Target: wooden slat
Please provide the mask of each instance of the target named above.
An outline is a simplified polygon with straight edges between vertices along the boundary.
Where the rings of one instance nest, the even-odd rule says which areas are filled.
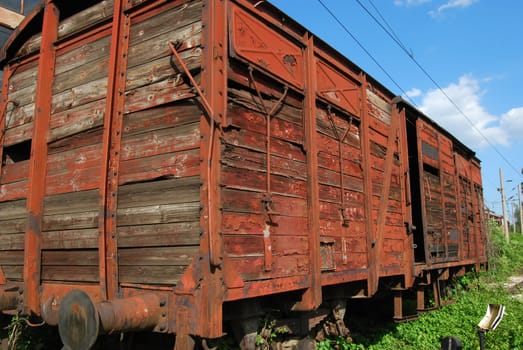
[[[121,162],[119,181],[121,185],[126,183],[156,179],[162,177],[179,177],[194,176],[199,174],[199,166],[200,160],[199,153],[199,149],[195,149],[186,151],[159,155],[146,158],[140,158]]]
[[[89,229],[75,229],[53,230],[42,232],[42,249],[62,249],[66,250],[75,249],[98,249],[98,228],[91,228]]]
[[[102,1],[60,22],[58,28],[58,38],[62,39],[80,31],[82,31],[98,23],[105,21],[112,17],[114,2],[113,0],[105,0],[107,1]],[[36,34],[27,41],[25,43],[16,54],[17,56],[26,55],[36,50],[40,47],[41,39],[41,34]]]
[[[34,74],[28,78],[29,81],[25,82],[25,81],[20,84],[21,86],[17,89],[12,88],[9,94],[9,99],[16,102],[16,105],[10,104],[7,108],[6,113],[10,120],[7,124],[8,127],[12,127],[27,122],[28,118],[25,114],[16,113],[17,111],[34,103],[35,94],[36,90],[36,84],[35,80],[36,78],[37,70],[30,69],[29,73]],[[20,116],[26,117],[26,119],[22,119]]]
[[[124,139],[132,136],[133,135],[161,129],[195,123],[199,122],[201,115],[201,111],[198,105],[196,105],[193,101],[178,102],[174,105],[166,105],[129,114],[125,116],[123,123]]]
[[[185,266],[143,266],[121,266],[119,269],[119,277],[120,283],[133,283],[142,284],[165,285],[176,285],[183,274],[186,268]]]
[[[4,275],[7,280],[14,281],[22,281],[23,279],[23,265],[19,265],[21,266],[6,266],[2,267],[4,274]]]
[[[118,226],[125,226],[151,224],[163,223],[186,222],[191,222],[199,220],[199,216],[200,206],[199,202],[194,202],[190,203],[173,204],[163,205],[158,205],[146,207],[118,209],[117,220]]]
[[[4,164],[2,167],[2,175],[0,183],[4,184],[17,182],[27,180],[29,172],[29,160],[25,160],[23,161],[19,161],[15,163]],[[6,153],[5,150],[4,148],[4,153]]]
[[[270,98],[265,97],[263,102],[268,112],[274,108],[276,109],[272,116],[273,119],[278,119],[295,125],[291,128],[299,128],[303,127],[303,118],[302,103],[301,99],[295,101],[292,95],[287,95],[284,101],[278,104],[278,100],[282,93],[281,87],[278,87],[269,94]],[[238,114],[246,113],[259,115],[257,116],[265,119],[265,111],[261,105],[259,99],[255,93],[249,90],[244,90],[228,87],[228,98],[233,104],[229,106],[231,113],[230,117],[234,118]],[[261,91],[273,88],[267,80],[262,83],[258,81],[257,86]],[[253,131],[263,132],[265,123],[260,124],[252,124]],[[242,119],[233,121],[241,123]],[[247,87],[252,89],[252,86]]]
[[[67,173],[61,173],[50,175],[46,178],[46,195],[51,194],[68,193],[66,192],[83,191],[90,190],[98,187],[100,179],[100,170],[96,167],[90,167],[71,171]],[[65,182],[62,180],[67,177],[70,181]]]
[[[233,128],[224,133],[223,138],[224,142],[228,144],[240,146],[247,149],[261,152],[265,152],[265,137],[261,134],[245,129],[235,129]],[[301,161],[305,163],[305,153],[303,148],[299,144],[288,142],[282,139],[272,138],[271,141],[271,154],[284,158]]]
[[[11,250],[9,251],[3,251],[0,255],[0,266],[10,266],[23,265],[24,259],[24,254],[23,250]]]
[[[144,225],[122,226],[117,228],[120,248],[143,247],[166,246],[198,245],[200,241],[200,225],[198,220],[193,221],[181,222],[166,224],[154,224]]]
[[[195,95],[191,86],[184,83],[183,79],[172,77],[167,79],[159,81],[153,84],[148,85],[132,90],[132,93],[126,95],[125,108],[124,112],[127,114],[166,104],[185,100],[194,97]]]
[[[319,150],[334,157],[335,158],[333,162],[337,163],[339,156],[339,142],[334,138],[321,133],[318,133],[316,138],[318,142]],[[342,146],[342,158],[349,159],[360,158],[361,151],[351,143],[350,145],[346,144],[347,140],[346,139]]]
[[[21,199],[27,197],[27,180],[23,181],[8,184],[4,184],[0,185],[0,202]]]
[[[64,111],[53,115],[51,118],[49,135],[48,136],[48,142],[52,142],[73,135],[81,133],[87,130],[100,127],[103,123],[104,115],[105,99],[102,99],[73,108]]]
[[[240,274],[244,281],[252,281],[270,278],[280,278],[288,276],[294,276],[305,275],[309,273],[309,260],[308,255],[289,255],[291,256],[273,257],[273,268],[270,272],[266,272],[264,268],[264,257],[253,256],[251,257],[233,258],[231,259],[236,269]]]
[[[119,258],[119,266],[188,266],[196,255],[198,254],[199,248],[198,246],[182,246],[180,247],[168,247],[126,248],[118,250]]]
[[[247,234],[262,234],[267,225],[267,219],[265,215],[261,214],[230,212],[223,212],[223,219],[222,230],[223,234]],[[272,218],[273,224],[271,227],[271,236],[285,235],[307,236],[307,222],[306,218],[289,217],[285,216],[273,215]]]
[[[153,16],[132,25],[131,30],[131,36],[130,40],[132,45],[146,41],[152,40],[152,41],[160,35],[172,32],[177,32],[182,28],[186,27],[193,23],[201,21],[202,11],[202,1],[191,1],[191,2],[166,10],[160,12]],[[165,23],[170,23],[170,25],[166,27]]]
[[[87,191],[67,193],[63,194],[46,196],[44,203],[44,216],[68,213],[79,213],[98,210],[99,192],[97,189]]]
[[[222,184],[228,187],[256,191],[265,191],[266,174],[250,170],[232,167],[224,167],[222,173]],[[271,179],[271,184],[272,192],[294,197],[306,198],[307,194],[306,181],[296,179],[293,181],[288,181],[288,177],[272,174]]]
[[[127,160],[141,158],[145,158],[162,154],[171,153],[199,148],[200,136],[199,123],[186,124],[170,128],[154,130],[145,133],[137,134],[123,138],[122,143],[121,160]]]
[[[20,233],[25,231],[26,221],[27,221],[25,217],[24,218],[20,218],[0,221],[1,229],[1,233],[3,234],[7,234]],[[4,245],[5,242],[1,242],[0,247]]]
[[[37,73],[38,67],[38,60],[34,59],[29,61],[28,62],[17,67],[15,73],[14,71],[12,75],[9,80],[9,85],[12,91],[17,91],[24,88],[35,84],[35,77]]]
[[[0,221],[4,220],[11,219],[25,218],[26,214],[26,199],[23,200],[19,200],[7,202],[0,202]],[[0,232],[2,232],[2,227],[0,224]]]
[[[119,209],[151,206],[167,204],[178,204],[199,201],[200,182],[198,176],[181,178],[165,179],[149,182],[140,183],[125,185],[119,187],[118,204]]]
[[[222,190],[222,202],[223,210],[231,212],[258,213],[264,213],[263,200],[264,193],[260,192],[253,192],[227,188]],[[306,217],[307,215],[307,200],[300,198],[290,198],[286,196],[274,195],[272,197],[273,202],[272,203],[274,211],[283,216]]]
[[[55,71],[56,77],[60,82],[65,75],[70,77],[74,75],[66,72],[74,71],[78,72],[86,79],[85,69],[89,69],[89,67],[97,66],[95,62],[108,59],[110,47],[110,35],[107,35],[95,40],[89,39],[86,41],[82,41],[82,44],[72,50],[62,51],[58,51],[56,59],[56,67]],[[59,86],[55,80],[55,87]],[[107,76],[107,67],[104,71]]]
[[[146,61],[142,64],[132,68],[127,71],[126,88],[127,91],[131,91],[138,88],[159,82],[168,79],[172,79],[176,80],[180,73],[180,69],[173,69],[172,56],[163,56],[151,61]],[[201,67],[201,47],[195,47],[181,52],[180,51],[180,56],[190,71],[195,71]]]
[[[231,124],[237,127],[258,133],[262,135],[266,133],[266,116],[260,112],[254,112],[236,104],[233,104],[228,111],[228,116]],[[271,118],[271,138],[279,139],[296,144],[303,144],[304,134],[303,127],[295,122],[284,119],[285,114],[278,112],[279,113]],[[294,110],[290,113],[288,111],[287,115],[293,115],[295,119]],[[271,102],[275,104],[276,100]],[[267,108],[271,109],[268,105]],[[284,106],[283,108],[289,108]]]
[[[42,266],[48,266],[52,265],[55,266],[94,266],[98,265],[98,254],[97,250],[42,250]]]
[[[222,164],[229,166],[262,172],[266,170],[266,154],[259,152],[252,151],[248,149],[231,145],[225,145],[222,150],[223,155],[222,160]],[[286,158],[271,155],[271,173],[299,180],[306,180],[306,164],[302,162],[296,161]]]
[[[82,266],[72,265],[62,266],[64,265],[56,266],[42,266],[42,281],[65,282],[90,282],[95,283],[99,281],[98,266]]]
[[[67,213],[63,213],[51,215],[45,215],[43,219],[43,231],[67,230],[68,229],[86,229],[93,228],[97,227],[98,223],[98,210],[96,211],[87,212]]]
[[[33,124],[32,117],[34,110],[34,103],[29,106],[16,110],[21,111],[23,122],[22,124],[6,130],[4,136],[4,147],[5,147],[20,143],[31,139],[33,128]],[[11,125],[10,121],[11,113],[7,124]],[[16,116],[16,112],[12,114]]]
[[[81,85],[74,86],[59,93],[53,96],[52,110],[52,114],[54,114],[85,104],[105,98],[107,91],[107,77],[103,77],[99,79],[87,82]]]

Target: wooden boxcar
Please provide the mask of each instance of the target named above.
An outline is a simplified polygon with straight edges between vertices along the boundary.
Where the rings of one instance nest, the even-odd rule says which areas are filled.
[[[289,326],[297,335],[332,317],[343,326],[344,299],[373,296],[381,289],[395,292],[395,317],[402,320],[402,290],[417,290],[419,311],[425,309],[427,290],[432,288],[439,303],[440,282],[486,263],[480,164],[473,152],[428,118],[270,4],[251,0],[113,0],[80,2],[45,0],[15,31],[0,54],[3,75],[0,128],[0,310],[8,314],[20,313],[58,327],[66,349],[89,349],[100,334],[145,330],[176,334],[176,348],[191,349],[195,339],[221,337],[227,320],[242,335],[245,349],[251,347],[258,320],[266,305],[275,305],[292,315]]]

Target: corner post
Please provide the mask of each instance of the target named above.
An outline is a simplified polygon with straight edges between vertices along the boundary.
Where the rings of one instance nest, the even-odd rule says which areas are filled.
[[[371,167],[369,158],[370,153],[369,124],[369,118],[367,102],[367,78],[365,74],[361,73],[362,96],[360,133],[362,154],[363,154],[362,165],[364,172],[364,192],[368,198],[365,201],[365,224],[367,235],[367,269],[368,273],[367,278],[367,295],[371,296],[377,291],[379,278],[377,265],[379,265],[376,244],[376,235],[372,207],[372,180],[370,175]]]
[[[125,88],[127,61],[127,54],[129,39],[130,18],[124,13],[126,0],[115,0],[114,7],[111,40],[109,70],[104,127],[102,153],[102,159],[100,193],[99,236],[99,270],[101,294],[104,299],[113,299],[119,297],[117,247],[118,238],[116,230],[117,220],[116,213],[117,209],[118,187],[120,163],[120,155],[125,95]]]
[[[228,0],[212,0],[204,2],[203,17],[204,34],[202,39],[203,49],[202,75],[201,82],[203,93],[209,102],[211,115],[202,115],[200,122],[200,130],[202,138],[200,152],[201,164],[200,168],[202,185],[200,193],[200,200],[202,204],[201,224],[204,240],[202,240],[202,256],[208,257],[208,264],[201,264],[203,279],[199,296],[200,314],[199,335],[204,337],[213,338],[222,336],[222,322],[223,314],[222,307],[225,284],[224,279],[224,260],[223,245],[221,233],[221,208],[220,182],[221,138],[220,131],[226,119],[227,107],[228,42],[227,37]]]
[[[305,69],[306,73],[305,108],[304,119],[308,182],[308,207],[309,237],[310,281],[310,287],[305,291],[301,301],[294,305],[293,309],[303,311],[313,310],[321,306],[322,300],[321,263],[320,257],[319,198],[317,145],[316,134],[316,92],[317,88],[316,73],[316,65],[314,51],[314,37],[310,34],[306,32],[304,40],[307,44],[306,49],[306,65]]]
[[[43,203],[45,192],[48,148],[47,143],[47,135],[51,113],[53,80],[55,71],[55,48],[54,44],[57,39],[57,35],[59,19],[59,11],[53,0],[47,0],[45,4],[42,31],[42,39],[39,56],[33,127],[27,198],[27,218],[25,235],[24,256],[24,313],[29,314],[33,313],[39,315],[40,309],[41,255],[41,239],[43,215]]]

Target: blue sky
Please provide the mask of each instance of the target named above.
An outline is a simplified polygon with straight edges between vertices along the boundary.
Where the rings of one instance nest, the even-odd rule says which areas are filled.
[[[484,194],[486,205],[501,214],[499,168],[503,168],[505,182],[507,199],[513,196],[517,200],[516,184],[523,181],[521,171],[523,164],[523,41],[523,0],[349,0],[271,0],[269,1],[343,54],[399,96],[406,94],[416,106],[474,150],[482,163]],[[463,112],[465,117],[450,103],[446,97],[372,18],[361,5],[368,9],[385,27],[389,26],[403,45]],[[325,4],[395,81],[389,78],[330,15],[321,3]]]

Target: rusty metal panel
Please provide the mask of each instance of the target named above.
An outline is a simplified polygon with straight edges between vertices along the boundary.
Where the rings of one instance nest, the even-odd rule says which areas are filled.
[[[258,67],[268,71],[288,83],[292,84],[303,90],[305,83],[305,68],[302,48],[294,43],[283,34],[255,17],[250,13],[235,5],[231,5],[230,12],[230,32],[231,48],[233,56],[238,56],[245,59]]]
[[[317,94],[355,116],[359,116],[361,109],[361,89],[358,83],[335,69],[325,61],[318,59],[316,64],[317,76]]]

